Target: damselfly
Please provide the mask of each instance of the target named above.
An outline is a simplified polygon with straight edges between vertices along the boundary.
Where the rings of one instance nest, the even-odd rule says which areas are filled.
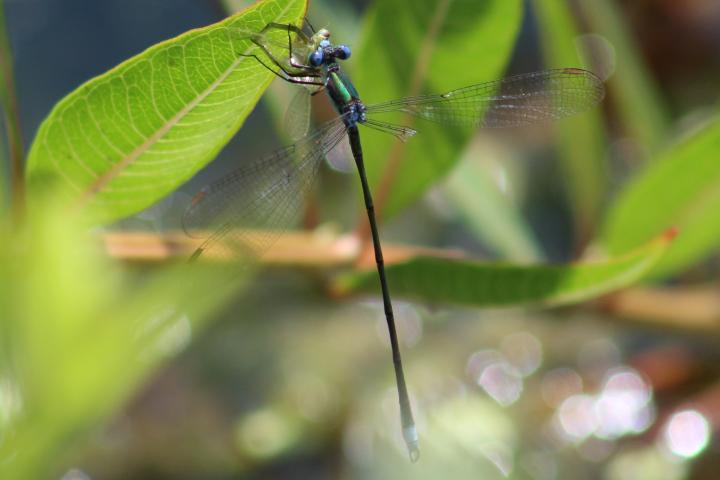
[[[347,135],[359,175],[370,229],[390,339],[398,392],[403,436],[413,460],[419,457],[418,437],[408,396],[371,192],[366,176],[358,126],[361,125],[389,133],[405,141],[416,133],[413,129],[388,123],[377,118],[380,113],[402,112],[422,119],[453,125],[468,125],[482,128],[513,127],[562,118],[590,109],[602,100],[604,93],[602,81],[590,72],[575,68],[549,70],[513,76],[500,80],[481,83],[440,94],[415,96],[365,106],[350,80],[341,70],[339,61],[351,57],[349,46],[331,44],[329,30],[323,29],[307,33],[295,25],[270,24],[250,38],[259,50],[251,55],[283,80],[327,93],[339,116],[324,124],[292,145],[260,159],[244,164],[235,171],[202,189],[194,198],[184,217],[184,225],[188,231],[209,231],[209,235],[195,253],[194,258],[212,248],[227,248],[255,256],[260,255],[300,212],[302,196],[307,193],[325,156]],[[283,55],[278,55],[268,33],[288,32]],[[305,127],[294,125],[294,130],[305,133]],[[291,123],[302,123],[301,119]]]

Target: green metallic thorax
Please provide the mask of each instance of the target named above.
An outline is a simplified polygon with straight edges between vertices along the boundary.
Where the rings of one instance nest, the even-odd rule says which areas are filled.
[[[342,107],[347,105],[359,99],[359,94],[350,80],[339,69],[335,63],[328,66],[326,73],[329,80],[327,86],[328,92],[337,110],[341,111]]]

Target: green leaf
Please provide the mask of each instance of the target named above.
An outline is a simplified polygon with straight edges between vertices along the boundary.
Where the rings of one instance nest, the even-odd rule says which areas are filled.
[[[575,224],[580,243],[584,243],[590,237],[600,211],[606,184],[604,139],[599,108],[578,116],[560,121],[555,127],[556,138],[562,163],[569,202],[574,214]],[[579,67],[591,70],[578,53],[576,46],[577,30],[566,0],[534,0],[533,5],[537,13],[541,34],[545,60],[548,67],[556,68],[567,67]]]
[[[609,98],[631,136],[645,148],[653,152],[666,142],[669,122],[667,114],[656,85],[647,69],[643,56],[633,39],[625,18],[614,1],[581,0],[579,3],[591,29],[600,34],[613,46],[615,65],[614,73],[607,81],[612,94]]]
[[[216,24],[189,32],[156,45],[83,85],[59,102],[41,126],[31,149],[28,166],[28,179],[55,178],[67,189],[71,200],[88,207],[92,219],[99,222],[109,222],[137,212],[151,205],[186,181],[211,160],[240,127],[274,76],[254,59],[238,55],[252,53],[255,48],[247,38],[249,32],[259,32],[268,22],[299,23],[305,12],[306,0],[265,0],[236,15]],[[287,34],[277,31],[278,40]]]
[[[602,235],[602,244],[612,253],[623,252],[635,247],[667,228],[674,227],[678,229],[679,235],[667,255],[652,273],[656,276],[667,276],[678,272],[707,256],[710,251],[720,246],[720,161],[720,117],[716,117],[711,123],[698,132],[663,153],[637,178],[629,183],[611,206]]]
[[[489,0],[481,2],[474,0],[419,0],[411,3],[401,0],[380,0],[375,2],[368,13],[357,55],[347,63],[353,66],[355,84],[367,104],[426,92],[437,93],[501,77],[514,43],[522,14],[522,2],[518,0]],[[391,137],[364,129],[362,133],[368,176],[383,218],[388,218],[416,199],[433,183],[438,181],[455,165],[471,134],[470,129],[445,128],[426,122],[416,122],[410,118],[389,115],[386,120],[416,127],[421,133],[404,145]]]
[[[462,217],[467,228],[488,247],[506,259],[523,263],[536,262],[543,258],[543,254],[535,240],[531,230],[523,218],[519,210],[498,187],[491,177],[490,172],[476,160],[489,158],[494,154],[478,146],[472,145],[462,162],[455,168],[448,178],[443,191],[454,208]]]
[[[668,234],[627,255],[600,261],[563,265],[524,266],[481,263],[469,260],[432,257],[417,257],[406,262],[387,266],[387,274],[391,292],[395,295],[416,298],[422,301],[485,306],[563,305],[584,301],[627,286],[643,277],[660,259],[668,247],[672,235]],[[339,291],[346,293],[359,291],[374,292],[378,289],[377,274],[374,270],[345,276],[339,282]]]
[[[220,306],[235,296],[242,281],[235,268],[222,270],[210,266],[181,264],[160,270],[132,272],[109,260],[96,239],[86,233],[83,222],[52,196],[37,194],[29,216],[21,229],[0,227],[0,431],[0,479],[57,478],[60,464],[82,439],[94,436],[100,423],[127,401],[148,375],[163,361],[180,351],[207,323]]]

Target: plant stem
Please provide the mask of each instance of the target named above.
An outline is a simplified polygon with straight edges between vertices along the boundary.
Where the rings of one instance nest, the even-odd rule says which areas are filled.
[[[25,188],[23,172],[24,154],[23,138],[20,123],[20,118],[14,80],[12,51],[7,33],[4,6],[4,2],[0,0],[0,104],[2,105],[7,133],[10,163],[11,206],[15,217],[17,220],[24,209],[24,202]]]
[[[332,233],[299,231],[284,233],[262,257],[260,261],[267,265],[298,265],[321,268],[330,268],[346,266],[355,263],[360,252],[360,243],[356,236],[342,236]],[[116,259],[133,262],[157,263],[178,259],[187,259],[194,250],[202,243],[202,239],[193,239],[180,232],[169,232],[162,234],[147,232],[116,232],[103,234],[102,238],[107,254]],[[419,255],[449,258],[461,258],[464,254],[457,250],[446,250],[390,244],[383,246],[387,264],[405,261]],[[220,261],[233,261],[230,257],[215,258],[211,252],[203,256]],[[262,237],[268,233],[263,231],[249,232],[245,231],[245,235]],[[374,260],[362,265],[366,268],[374,266]]]

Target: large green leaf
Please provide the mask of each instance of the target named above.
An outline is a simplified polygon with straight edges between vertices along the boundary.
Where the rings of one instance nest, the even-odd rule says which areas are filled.
[[[358,50],[359,54],[347,63],[354,67],[355,83],[367,104],[425,92],[441,92],[500,77],[513,47],[522,14],[522,6],[520,0],[490,0],[479,2],[475,0],[420,0],[412,2],[401,0],[377,0],[369,10]],[[415,122],[410,118],[388,116],[388,120],[415,127],[421,133],[404,145],[388,135],[363,130],[363,143],[369,179],[374,190],[377,204],[386,219],[421,195],[430,184],[437,181],[455,165],[470,136],[469,130],[445,129],[435,124]]]
[[[567,193],[574,216],[579,242],[584,242],[590,237],[601,207],[605,188],[604,141],[599,108],[576,117],[559,122],[555,129],[566,182]],[[566,0],[534,0],[533,5],[536,11],[539,23],[546,65],[553,68],[572,67],[581,67],[592,70],[580,56],[576,47],[577,29]]]
[[[387,267],[388,280],[392,293],[400,296],[417,298],[427,302],[453,303],[480,306],[519,306],[531,304],[558,305],[574,303],[590,299],[629,285],[643,277],[658,261],[666,250],[673,235],[668,233],[630,254],[601,261],[561,265],[524,266],[480,263],[471,260],[430,257],[418,257],[404,263],[394,264]],[[377,273],[372,271],[344,276],[339,282],[339,290],[344,292],[367,291],[373,292],[378,289]]]
[[[591,29],[604,37],[613,47],[615,71],[608,81],[612,94],[609,98],[631,137],[640,143],[644,149],[655,151],[667,141],[668,117],[656,84],[649,73],[642,54],[632,36],[624,16],[614,1],[580,0],[579,4]]]
[[[658,233],[672,226],[676,227],[680,233],[667,255],[654,271],[655,275],[670,275],[701,259],[720,244],[720,160],[720,116],[702,130],[674,146],[658,157],[650,167],[628,185],[611,207],[602,235],[602,242],[611,253],[624,252],[641,244]]]
[[[444,193],[469,230],[488,247],[494,252],[501,255],[503,259],[522,263],[537,262],[543,258],[543,253],[534,238],[531,230],[524,220],[520,211],[494,181],[488,168],[480,163],[479,158],[485,160],[494,154],[488,149],[483,149],[473,141],[473,145],[467,152],[464,159],[452,172],[445,183]]]
[[[307,0],[263,0],[248,9],[217,24],[188,32],[178,37],[154,46],[80,87],[59,102],[41,126],[30,152],[28,174],[30,180],[49,177],[59,179],[77,203],[87,206],[93,219],[102,222],[112,221],[134,213],[152,204],[186,181],[213,158],[242,124],[274,76],[255,60],[238,54],[252,52],[254,48],[247,38],[249,32],[258,32],[269,22],[300,23],[305,12]],[[284,35],[278,30],[278,39]]]

